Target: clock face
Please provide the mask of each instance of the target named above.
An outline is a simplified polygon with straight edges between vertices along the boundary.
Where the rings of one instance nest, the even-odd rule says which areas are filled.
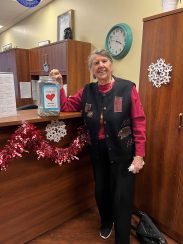
[[[106,48],[107,51],[111,54],[113,58],[118,59],[122,58],[125,56],[126,56],[130,49],[132,44],[132,34],[131,29],[127,24],[123,23],[119,24],[117,24],[112,27],[109,31],[107,35],[105,44]]]
[[[120,54],[123,50],[125,46],[125,34],[123,30],[120,28],[118,27],[114,29],[110,32],[108,39],[108,50],[109,50],[111,54],[116,56]]]

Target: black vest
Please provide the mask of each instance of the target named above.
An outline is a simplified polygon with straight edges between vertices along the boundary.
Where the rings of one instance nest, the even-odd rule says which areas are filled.
[[[131,94],[132,88],[134,84],[130,81],[129,81],[114,77],[115,81],[112,89],[108,92],[104,94],[98,91],[98,83],[91,83],[86,85],[83,91],[82,100],[82,110],[84,121],[88,129],[89,134],[92,147],[94,150],[94,152],[97,152],[98,140],[98,134],[100,126],[100,116],[103,112],[103,117],[105,133],[105,137],[109,155],[111,163],[116,162],[120,163],[124,163],[124,166],[129,166],[134,155],[134,145],[131,122]]]

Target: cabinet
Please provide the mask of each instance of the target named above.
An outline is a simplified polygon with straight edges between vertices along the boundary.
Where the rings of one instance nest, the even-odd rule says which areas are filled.
[[[15,90],[16,99],[16,103],[17,107],[27,104],[33,103],[32,102],[32,98],[21,98],[20,91],[20,82],[30,82],[29,69],[29,50],[25,49],[24,49],[17,48],[13,49],[3,52],[0,53],[0,72],[13,72],[14,76]]]
[[[142,48],[139,91],[141,99],[147,118],[147,134],[146,155],[145,159],[146,165],[140,174],[136,176],[134,200],[134,207],[147,212],[154,220],[162,231],[166,233],[178,242],[183,243],[183,125],[179,127],[181,120],[180,114],[183,113],[183,77],[182,73],[183,65],[183,9],[179,9],[174,11],[168,12],[150,17],[144,19]],[[150,64],[155,63],[160,58],[164,59],[166,63],[172,65],[173,69],[171,75],[170,83],[157,88],[148,81],[148,69]]]
[[[49,75],[51,69],[55,68],[60,70],[62,74],[64,79],[64,83],[67,84],[67,94],[72,95],[82,87],[86,83],[90,82],[90,76],[89,71],[87,65],[87,59],[90,53],[91,49],[91,44],[89,43],[73,40],[66,40],[54,43],[45,46],[34,48],[29,51],[30,72],[33,79],[37,79],[34,77],[41,75]]]

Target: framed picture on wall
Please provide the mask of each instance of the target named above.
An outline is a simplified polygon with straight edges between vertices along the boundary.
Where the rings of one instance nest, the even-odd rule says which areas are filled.
[[[2,50],[3,52],[8,50],[12,49],[12,43],[10,43],[2,46]]]
[[[38,42],[38,46],[42,46],[50,44],[50,40],[46,40]]]
[[[74,29],[74,9],[73,11],[72,9],[62,14],[57,17],[57,40],[59,41],[64,40],[64,30],[67,28],[71,28],[72,32],[72,36],[73,35]]]

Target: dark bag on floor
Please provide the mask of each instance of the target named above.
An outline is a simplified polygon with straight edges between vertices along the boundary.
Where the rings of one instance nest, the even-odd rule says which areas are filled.
[[[167,242],[163,235],[162,234],[155,225],[147,214],[141,211],[138,211],[133,214],[139,217],[139,222],[137,226],[136,227],[132,226],[132,227],[136,232],[137,237],[140,243],[143,244],[167,244]]]

